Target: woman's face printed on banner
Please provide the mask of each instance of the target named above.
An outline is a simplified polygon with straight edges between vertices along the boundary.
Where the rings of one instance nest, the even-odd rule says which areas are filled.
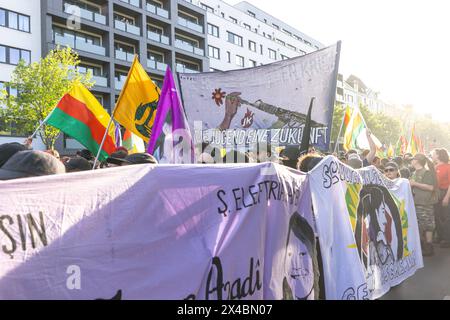
[[[290,220],[288,236],[285,255],[285,270],[286,276],[283,281],[283,300],[299,300],[314,299],[314,280],[315,272],[312,258],[315,254],[315,236],[311,227],[305,219],[301,217],[298,213],[294,213]]]
[[[360,202],[358,208],[358,215],[357,226],[355,230],[355,236],[360,256],[366,267],[370,265],[383,265],[401,258],[403,251],[401,220],[398,209],[393,199],[388,190],[384,187],[376,185],[367,185],[361,191],[360,196]]]

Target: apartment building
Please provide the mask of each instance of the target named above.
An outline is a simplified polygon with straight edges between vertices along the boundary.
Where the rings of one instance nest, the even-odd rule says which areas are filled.
[[[208,53],[211,71],[218,70],[223,71],[258,66],[306,54],[324,48],[323,44],[276,18],[245,1],[239,3],[233,6],[221,0],[191,0],[192,3],[206,10],[207,21]]]

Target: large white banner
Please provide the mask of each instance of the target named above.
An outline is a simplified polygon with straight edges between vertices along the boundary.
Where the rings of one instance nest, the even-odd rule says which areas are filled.
[[[315,99],[313,103],[311,142],[322,150],[328,150],[329,146],[340,50],[340,43],[307,55],[286,60],[259,67],[223,72],[214,72],[194,74],[181,74],[179,78],[184,106],[191,129],[196,144],[202,142],[224,147],[236,145],[247,146],[259,143],[270,143],[274,145],[300,145],[307,112],[312,99]]]
[[[278,165],[262,164],[241,166],[157,166],[145,165],[101,170],[92,172],[14,180],[0,183],[0,299],[281,299],[314,299],[314,286],[318,281],[317,265],[312,258],[315,254],[315,232],[312,217],[310,195],[304,174]]]
[[[414,274],[416,270],[423,267],[423,263],[416,214],[409,182],[404,179],[388,180],[374,167],[355,170],[343,164],[331,155],[322,161],[309,175],[312,199],[323,259],[326,294],[327,299],[378,299],[392,288]]]

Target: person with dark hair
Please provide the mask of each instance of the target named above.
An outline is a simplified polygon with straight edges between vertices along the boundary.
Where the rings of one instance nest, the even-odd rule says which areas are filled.
[[[301,154],[300,155],[300,150],[298,146],[287,146],[281,151],[280,156],[282,165],[295,169],[297,169],[298,160]]]
[[[394,180],[400,177],[399,169],[398,165],[394,162],[389,162],[385,165],[384,170],[384,175],[388,178],[392,180]]]
[[[158,164],[158,162],[154,156],[150,154],[146,153],[136,153],[128,155],[125,159],[125,161],[129,162],[129,164]]]
[[[434,215],[434,206],[437,202],[437,180],[433,163],[423,154],[417,154],[413,157],[412,161],[415,171],[411,178],[410,182],[413,194],[422,245],[422,252],[424,256],[430,256],[434,254],[433,244],[432,243],[435,226]]]
[[[64,162],[64,164],[66,168],[66,172],[70,173],[75,172],[85,171],[92,170],[94,164],[84,158],[79,156],[75,156],[77,157],[71,158],[68,161]]]
[[[288,275],[283,278],[283,300],[306,300],[310,298],[317,300],[319,296],[319,281],[320,273],[318,261],[318,255],[316,247],[316,239],[314,231],[306,219],[301,216],[297,211],[291,217],[289,223],[288,235],[286,243],[286,249],[284,257],[285,268],[288,268]],[[298,252],[288,252],[292,248],[298,248]],[[292,232],[294,237],[290,237]],[[309,280],[312,279],[312,284]]]
[[[79,156],[84,158],[89,161],[94,159],[94,157],[91,152],[87,149],[82,149],[84,150],[80,150],[75,153]]]
[[[435,166],[438,188],[438,202],[435,206],[435,219],[437,240],[441,241],[441,247],[450,248],[450,209],[449,205],[450,199],[450,168],[448,151],[445,149],[435,149],[432,153],[432,158]]]
[[[13,156],[18,152],[27,150],[31,150],[29,146],[15,142],[10,143],[0,144],[0,167],[1,167]]]
[[[320,156],[314,153],[313,154],[309,153],[299,158],[298,164],[297,166],[298,170],[305,173],[309,172],[322,161],[323,157]]]
[[[397,206],[389,191],[385,187],[378,185],[365,185],[360,192],[360,202],[357,208],[357,218],[355,230],[355,237],[359,254],[362,262],[369,274],[374,270],[369,267],[375,265],[380,267],[399,260],[403,258],[403,244],[402,227],[400,214]],[[374,284],[369,283],[369,287]]]

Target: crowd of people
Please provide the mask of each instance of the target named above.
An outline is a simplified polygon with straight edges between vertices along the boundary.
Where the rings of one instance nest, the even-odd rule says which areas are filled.
[[[73,156],[68,156],[60,157],[58,151],[52,149],[43,151],[33,150],[31,141],[28,138],[23,144],[15,142],[0,145],[0,180],[9,180],[21,178],[42,176],[93,170],[95,156],[87,149],[80,150]],[[105,161],[97,163],[95,168],[100,169],[120,166],[142,164],[158,164],[157,160],[151,155],[147,153],[140,153],[128,154],[128,150],[123,147],[118,147],[114,153]]]
[[[447,149],[436,149],[427,155],[419,153],[414,155],[407,153],[401,156],[379,158],[376,154],[376,147],[368,132],[367,136],[369,141],[370,149],[359,153],[355,150],[350,150],[345,153],[333,154],[350,167],[357,169],[369,166],[374,166],[389,179],[394,180],[400,178],[409,179],[413,195],[421,238],[423,255],[429,256],[434,254],[434,245],[438,244],[444,248],[450,248],[450,172],[449,155]],[[55,150],[38,151],[32,149],[31,139],[27,139],[23,144],[14,142],[0,145],[0,180],[9,180],[13,179],[92,170],[94,166],[94,155],[87,149],[78,151],[76,155],[60,157],[59,153]],[[307,153],[302,155],[298,147],[286,147],[279,154],[273,151],[270,145],[250,153],[235,151],[224,152],[218,148],[210,148],[206,145],[202,145],[198,158],[198,164],[263,162],[272,161],[305,172],[311,171],[322,159],[326,155],[316,151],[312,146]],[[114,153],[106,160],[97,164],[96,169],[138,164],[158,164],[156,158],[147,153],[140,153],[128,154],[128,149],[119,146]]]

